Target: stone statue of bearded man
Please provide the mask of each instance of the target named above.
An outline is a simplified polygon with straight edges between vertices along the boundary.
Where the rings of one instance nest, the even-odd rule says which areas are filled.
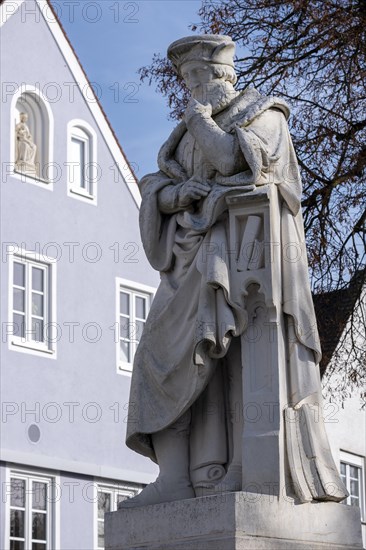
[[[132,377],[126,445],[158,463],[161,470],[157,480],[149,485],[137,496],[122,503],[123,508],[189,498],[204,494],[242,489],[242,442],[243,422],[241,338],[248,326],[248,303],[236,299],[232,292],[228,216],[228,197],[257,190],[263,186],[277,186],[281,203],[280,222],[283,242],[297,239],[303,251],[298,262],[283,264],[280,285],[282,315],[286,318],[286,333],[289,339],[285,369],[291,371],[287,401],[294,406],[318,401],[320,384],[318,364],[321,355],[309,284],[300,205],[301,183],[295,155],[287,127],[289,107],[281,99],[261,96],[254,88],[239,92],[235,91],[234,44],[230,37],[217,35],[183,37],[168,48],[168,56],[192,93],[183,118],[160,150],[158,158],[159,172],[145,176],[140,183],[142,198],[140,224],[143,244],[151,265],[161,273],[161,283],[157,292],[136,354]],[[344,492],[333,499],[338,501],[345,496]],[[330,461],[330,470],[334,471],[334,464]]]

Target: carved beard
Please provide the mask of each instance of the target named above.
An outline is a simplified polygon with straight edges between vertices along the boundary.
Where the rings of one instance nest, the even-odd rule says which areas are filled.
[[[224,109],[238,94],[232,86],[231,84],[225,81],[216,81],[198,86],[192,90],[192,97],[203,104],[211,103],[213,115]]]

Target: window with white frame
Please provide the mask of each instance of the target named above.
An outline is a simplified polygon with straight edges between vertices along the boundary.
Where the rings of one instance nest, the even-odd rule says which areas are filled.
[[[97,538],[96,549],[104,549],[104,513],[116,511],[120,502],[128,498],[136,495],[140,489],[136,488],[123,487],[116,485],[98,485],[97,502]]]
[[[11,290],[10,297],[11,308],[10,315],[10,325],[12,333],[11,340],[11,346],[29,347],[37,351],[53,352],[52,339],[53,320],[52,293],[54,289],[54,282],[52,276],[54,265],[28,257],[28,252],[20,255],[13,255],[10,267]]]
[[[73,182],[72,180],[73,187],[79,188],[89,194],[92,194],[92,189],[91,184],[88,178],[87,167],[89,164],[89,136],[80,128],[74,127],[71,139],[71,162],[75,164],[74,169],[72,172]]]
[[[86,123],[82,121],[71,121],[68,126],[68,185],[69,195],[83,200],[92,201],[96,200],[97,169],[96,158],[96,135],[93,129]]]
[[[127,286],[126,282],[120,281],[117,287],[118,319],[117,317],[118,339],[118,365],[121,370],[132,370],[132,366],[137,347],[140,341],[144,328],[154,293],[154,289],[145,285]]]
[[[366,518],[365,509],[365,478],[364,459],[361,457],[347,452],[341,451],[340,472],[341,478],[349,493],[349,496],[342,503],[359,507],[361,511],[361,517],[364,522]]]
[[[7,514],[9,545],[9,550],[52,550],[55,548],[54,534],[54,525],[55,521],[54,514],[54,486],[55,482],[53,478],[46,476],[32,475],[14,471],[10,473],[10,483],[7,492]]]

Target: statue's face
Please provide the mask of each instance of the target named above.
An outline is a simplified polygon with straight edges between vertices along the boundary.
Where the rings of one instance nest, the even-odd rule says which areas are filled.
[[[27,122],[28,118],[28,115],[25,113],[21,113],[20,116],[20,121],[24,123]]]
[[[214,78],[213,68],[210,64],[198,61],[192,61],[182,65],[181,69],[181,73],[184,80],[188,88],[193,91],[195,87],[211,82]]]
[[[203,104],[212,104],[213,112],[217,112],[227,105],[235,97],[236,93],[232,85],[228,82],[224,76],[219,76],[214,64],[201,61],[193,61],[182,64],[180,72],[187,86],[191,92],[192,98]]]
[[[223,80],[215,76],[213,66],[208,63],[197,61],[191,61],[193,62],[188,62],[182,65],[181,70],[181,74],[187,86],[191,92],[193,98],[202,101],[203,94],[209,89],[214,89],[216,84],[220,84]]]

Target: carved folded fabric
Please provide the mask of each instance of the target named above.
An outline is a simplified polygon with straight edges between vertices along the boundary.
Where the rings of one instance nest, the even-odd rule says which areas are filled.
[[[346,498],[348,494],[335,465],[329,445],[321,412],[319,406],[306,403],[297,409],[289,407],[285,411],[286,434],[287,450],[294,489],[301,502],[309,502],[313,500],[331,500],[339,502]]]

